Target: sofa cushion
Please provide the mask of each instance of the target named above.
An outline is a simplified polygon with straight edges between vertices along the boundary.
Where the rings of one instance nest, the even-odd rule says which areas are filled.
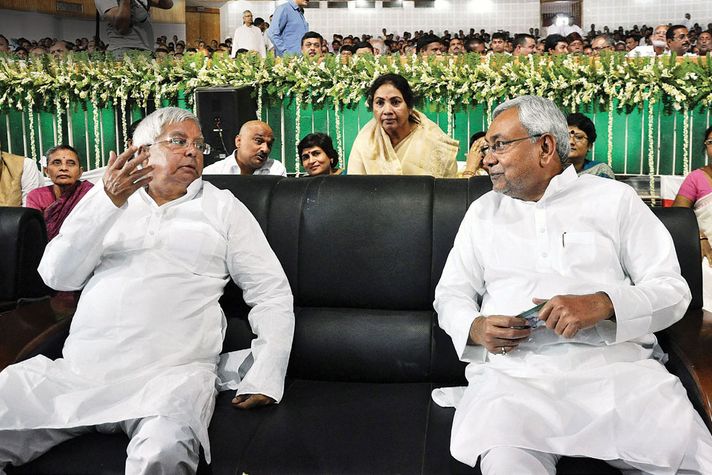
[[[407,311],[370,309],[297,307],[295,313],[295,333],[288,374],[292,377],[319,380],[377,382],[428,382],[430,370],[430,348],[433,311]]]
[[[421,473],[423,450],[425,441],[423,436],[427,423],[431,385],[426,383],[398,384],[358,383],[343,383],[297,380],[290,385],[288,393],[276,412],[261,425],[250,444],[236,473],[263,474],[372,474]]]

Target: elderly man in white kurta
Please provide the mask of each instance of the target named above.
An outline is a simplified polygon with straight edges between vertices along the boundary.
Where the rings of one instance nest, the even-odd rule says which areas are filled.
[[[660,361],[665,358],[653,334],[680,319],[691,300],[689,289],[680,272],[671,236],[629,186],[589,175],[578,177],[572,166],[566,166],[569,144],[566,120],[552,102],[538,97],[524,96],[498,106],[486,136],[487,148],[485,161],[494,189],[472,204],[464,218],[435,293],[435,304],[441,326],[451,337],[459,357],[469,364],[466,371],[469,386],[464,390],[440,389],[432,394],[438,404],[456,406],[450,449],[455,458],[473,467],[480,456],[483,474],[554,473],[559,456],[585,456],[605,460],[616,467],[660,474],[687,473],[712,473],[712,440],[699,415],[694,411],[678,378],[668,373]],[[530,322],[516,316],[542,302],[537,316]]]
[[[253,24],[253,13],[246,9],[243,13],[243,25],[237,27],[234,33],[231,55],[234,58],[239,50],[244,49],[244,50],[257,52],[262,58],[266,57],[266,43],[261,29]]]
[[[252,307],[248,319],[257,336],[251,347],[252,365],[242,380],[232,383],[237,392],[232,404],[244,409],[280,401],[282,396],[294,325],[292,294],[282,268],[252,215],[229,191],[219,190],[201,179],[204,152],[208,152],[196,116],[178,108],[164,108],[152,113],[136,128],[133,147],[117,157],[112,151],[103,186],[94,187],[66,220],[58,236],[48,246],[38,269],[48,286],[60,290],[84,289],[61,358],[55,361],[39,356],[6,368],[0,375],[0,473],[6,464],[23,464],[64,440],[89,431],[111,432],[124,431],[131,439],[127,451],[126,473],[195,473],[201,444],[210,462],[207,428],[212,415],[218,386],[231,384],[218,378],[217,368],[226,322],[218,300],[231,276],[242,289],[245,302]]]

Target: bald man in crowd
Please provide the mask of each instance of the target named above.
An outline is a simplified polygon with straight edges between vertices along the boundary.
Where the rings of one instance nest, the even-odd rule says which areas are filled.
[[[218,174],[264,175],[277,175],[286,176],[286,170],[282,163],[268,157],[275,139],[272,129],[267,123],[257,120],[244,123],[235,139],[236,150],[229,156],[205,168],[203,172],[205,175]]]

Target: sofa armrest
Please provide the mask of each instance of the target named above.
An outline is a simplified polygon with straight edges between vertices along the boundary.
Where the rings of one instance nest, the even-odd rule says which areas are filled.
[[[708,428],[712,431],[712,313],[701,310],[689,310],[684,318],[671,327],[658,334],[661,344],[669,356],[668,369],[679,377],[684,385],[693,404],[699,412]]]
[[[70,294],[58,294],[57,296],[28,304],[0,314],[0,371],[9,365],[27,358],[32,355],[49,351],[58,353],[61,347],[56,348],[64,339],[60,336],[66,333],[76,306],[77,297]]]

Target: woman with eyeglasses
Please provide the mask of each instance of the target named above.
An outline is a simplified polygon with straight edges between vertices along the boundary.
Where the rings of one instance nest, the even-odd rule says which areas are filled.
[[[673,207],[684,207],[693,209],[697,217],[700,235],[699,235],[702,258],[703,282],[703,305],[706,310],[712,311],[712,248],[708,239],[712,236],[712,163],[709,163],[712,159],[712,127],[708,127],[704,135],[704,143],[708,160],[708,164],[691,172],[684,180],[673,203]]]
[[[586,158],[594,143],[597,136],[594,124],[589,118],[580,113],[572,113],[567,116],[567,120],[570,137],[570,145],[571,149],[568,160],[574,167],[578,175],[588,174],[615,179],[615,175],[611,167],[606,164],[589,160]]]

